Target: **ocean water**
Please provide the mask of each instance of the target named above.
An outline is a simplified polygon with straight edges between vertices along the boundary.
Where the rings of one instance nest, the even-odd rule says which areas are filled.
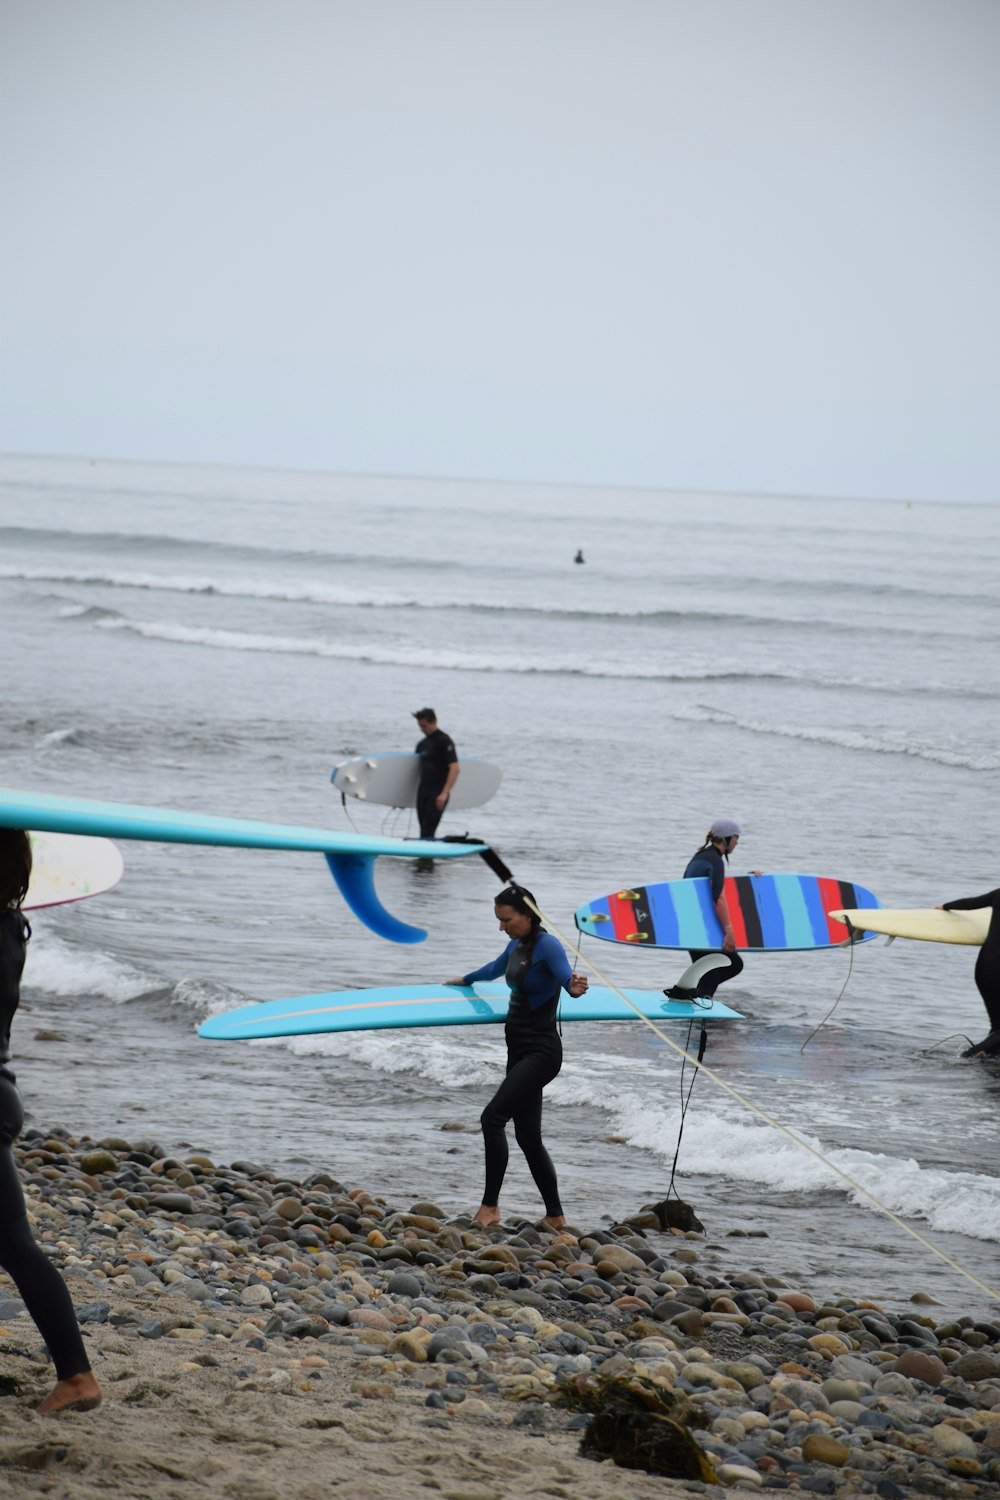
[[[430,702],[460,750],[504,767],[501,791],[485,808],[446,816],[441,832],[470,832],[491,841],[574,946],[573,911],[583,900],[629,884],[678,876],[714,816],[737,817],[745,831],[731,868],[793,869],[857,880],[892,905],[928,905],[997,885],[1000,508],[721,496],[10,458],[0,461],[0,622],[6,642],[0,782],[9,786],[290,822],[413,834],[413,815],[342,803],[328,782],[332,764],[350,754],[413,747],[412,710]],[[482,963],[503,946],[491,911],[496,879],[480,860],[379,863],[378,887],[390,910],[430,930],[419,947],[385,944],[351,918],[317,856],[126,844],[124,881],[106,898],[36,915],[14,1052],[32,1120],[266,1162],[299,1174],[320,1166],[402,1203],[430,1196],[449,1212],[471,1211],[482,1194],[478,1114],[503,1068],[499,1027],[371,1034],[240,1045],[200,1042],[195,1028],[206,1015],[241,1003],[348,987],[439,979]],[[961,1060],[960,1049],[988,1029],[972,979],[975,950],[877,941],[854,951],[752,956],[725,996],[747,1019],[712,1027],[706,1062],[765,1112],[800,1135],[974,1276],[996,1288],[1000,1193],[996,1170],[1000,1066]],[[919,1289],[955,1311],[980,1311],[990,1299],[802,1149],[703,1076],[690,1096],[677,1187],[705,1223],[719,1266],[777,1271],[824,1293],[846,1290],[902,1306]],[[676,1053],[639,1023],[567,1025],[565,1069],[546,1095],[546,1131],[571,1223],[602,1224],[665,1196],[686,1085]],[[613,982],[659,988],[678,977],[684,957],[584,941],[584,952]],[[542,1211],[516,1149],[502,1202],[509,1215]]]

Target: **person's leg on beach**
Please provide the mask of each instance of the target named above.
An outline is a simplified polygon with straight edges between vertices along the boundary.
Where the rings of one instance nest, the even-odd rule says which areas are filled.
[[[522,1101],[513,1117],[516,1140],[525,1158],[533,1179],[542,1197],[546,1210],[543,1222],[554,1228],[563,1226],[566,1222],[559,1195],[556,1171],[542,1139],[541,1128],[544,1083],[539,1083],[536,1089],[529,1093],[526,1089]],[[551,1077],[546,1077],[545,1082],[551,1081]]]
[[[500,1222],[499,1197],[509,1159],[509,1151],[505,1128],[512,1112],[507,1107],[507,1085],[510,1074],[509,1070],[504,1081],[483,1111],[480,1120],[484,1143],[485,1163],[485,1182],[482,1203],[473,1218],[474,1222],[488,1225]]]
[[[518,1056],[509,1054],[505,1078],[481,1115],[485,1157],[485,1183],[482,1203],[474,1218],[474,1223],[491,1224],[500,1222],[499,1197],[509,1159],[506,1125],[520,1110],[524,1101],[537,1092],[540,1105],[542,1083],[537,1080],[544,1074],[547,1082],[559,1071],[562,1051],[554,1072],[544,1057],[535,1052]]]
[[[555,1170],[541,1139],[542,1090],[560,1071],[562,1059],[561,1046],[554,1051],[535,1051],[509,1059],[505,1079],[481,1116],[486,1160],[486,1181],[482,1205],[474,1217],[475,1222],[486,1224],[500,1222],[499,1195],[509,1158],[505,1125],[513,1118],[518,1141],[546,1206],[546,1222],[564,1221],[558,1195]]]
[[[58,1382],[38,1408],[43,1415],[67,1409],[87,1410],[96,1406],[101,1398],[100,1387],[90,1368],[71,1298],[62,1276],[35,1241],[31,1231],[11,1145],[7,1140],[0,1143],[0,1265],[14,1282],[51,1355]],[[0,1079],[0,1094],[15,1093],[12,1083]],[[8,1115],[10,1102],[5,1096],[3,1115]]]

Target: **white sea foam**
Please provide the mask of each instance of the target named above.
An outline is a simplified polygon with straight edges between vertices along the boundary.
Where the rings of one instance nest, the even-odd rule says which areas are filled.
[[[495,1049],[500,1037],[494,1035],[494,1046],[485,1046],[479,1056],[470,1049],[470,1034],[466,1031],[462,1039],[449,1037],[447,1027],[431,1031],[394,1030],[293,1037],[287,1040],[288,1050],[297,1055],[346,1056],[381,1073],[392,1074],[410,1072],[451,1089],[459,1078],[464,1085],[488,1087],[496,1082],[499,1052]]]
[[[1000,1181],[986,1176],[921,1166],[918,1162],[873,1151],[832,1148],[807,1131],[794,1132],[898,1216],[924,1221],[934,1231],[963,1233],[981,1240],[1000,1242]],[[704,1102],[685,1121],[682,1161],[701,1172],[790,1194],[825,1190],[844,1193],[861,1208],[879,1212],[869,1199],[783,1133],[766,1124],[727,1116]],[[626,1138],[629,1144],[669,1163],[676,1149],[680,1110],[662,1103],[662,1071],[653,1058],[629,1057],[629,1088],[621,1087],[621,1058],[590,1058],[583,1064],[568,1058],[561,1074],[546,1091],[547,1108],[585,1105],[606,1115],[606,1125],[595,1126],[595,1137],[606,1129]],[[456,1081],[485,1090],[497,1084],[499,1073],[498,1037],[472,1052],[467,1031],[451,1040],[446,1032],[407,1033],[377,1032],[291,1038],[285,1044],[294,1055],[346,1056],[384,1074],[408,1072],[450,1089]],[[653,1074],[649,1087],[643,1086],[646,1073]]]
[[[117,1003],[126,1002],[162,984],[162,979],[99,950],[83,948],[64,940],[38,920],[35,926],[21,990],[28,997],[33,989],[61,996],[97,995]]]
[[[43,735],[39,743],[40,748],[54,747],[61,744],[77,742],[79,738],[79,732],[74,726],[50,731]]]
[[[843,730],[827,726],[809,726],[766,722],[742,717],[728,711],[704,705],[690,705],[673,711],[673,719],[710,724],[731,725],[751,733],[819,743],[857,751],[911,757],[952,767],[977,771],[994,771],[1000,769],[1000,758],[991,754],[971,755],[943,747],[907,740],[894,741],[852,730]]]
[[[671,606],[607,603],[588,591],[573,605],[559,599],[490,597],[483,589],[481,579],[463,593],[453,582],[446,592],[426,586],[417,591],[375,586],[353,586],[316,581],[288,583],[271,578],[156,572],[128,569],[0,565],[0,578],[151,592],[378,610],[397,609],[434,611],[475,609],[480,614],[520,614],[619,622],[703,623],[710,626],[722,622],[770,631],[791,628],[824,632],[869,633],[871,626],[844,614],[831,619],[793,608],[776,609],[772,592],[764,609],[727,606],[725,600],[712,602],[712,607],[675,601]],[[917,617],[905,625],[881,622],[882,634],[920,634],[922,621]],[[969,633],[956,625],[936,624],[936,632],[964,636]],[[60,612],[65,618],[85,611],[85,606],[68,606]]]
[[[172,1003],[191,1009],[196,1015],[198,1024],[205,1019],[251,1003],[244,992],[217,980],[206,978],[186,978],[179,981],[173,986],[169,998]]]
[[[370,642],[350,642],[219,629],[164,621],[135,621],[116,614],[94,618],[95,628],[133,633],[147,639],[220,650],[306,656],[384,665],[494,674],[573,676],[664,682],[691,683],[757,681],[814,682],[810,675],[790,669],[782,672],[745,670],[665,667],[656,658],[634,659],[615,654],[605,660],[568,652],[549,652],[532,660],[526,655],[498,658],[497,653],[402,645],[383,646]],[[877,684],[832,681],[825,685],[879,690]],[[688,715],[683,710],[679,716],[697,717],[697,710]]]
[[[176,575],[137,571],[81,568],[10,567],[0,565],[0,577],[57,583],[90,585],[148,591],[270,600],[277,602],[312,603],[376,608],[417,606],[436,607],[414,593],[402,593],[386,589],[358,589],[317,583],[305,584],[281,584],[269,580],[200,575]],[[84,607],[70,606],[60,612],[66,615],[83,611]]]
[[[707,676],[701,671],[672,673],[644,663],[583,661],[576,655],[555,653],[535,662],[503,660],[499,664],[495,653],[475,653],[429,647],[381,646],[370,643],[343,642],[216,629],[173,622],[139,622],[115,616],[95,620],[97,628],[112,631],[127,631],[146,638],[226,650],[311,656],[371,663],[477,672],[514,672],[524,674],[571,674],[599,677],[628,677],[685,681],[705,681]],[[729,673],[709,674],[724,677]]]

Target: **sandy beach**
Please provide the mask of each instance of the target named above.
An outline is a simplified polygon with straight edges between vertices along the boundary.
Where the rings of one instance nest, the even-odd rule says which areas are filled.
[[[847,1494],[974,1496],[993,1492],[1000,1477],[1000,1326],[970,1317],[937,1324],[926,1298],[903,1317],[849,1298],[824,1308],[777,1277],[715,1275],[712,1248],[700,1234],[666,1234],[650,1222],[554,1232],[521,1221],[486,1231],[425,1202],[399,1207],[319,1172],[299,1183],[248,1161],[222,1166],[201,1155],[170,1159],[154,1142],[94,1141],[32,1129],[19,1148],[36,1233],[69,1281],[105,1400],[97,1411],[42,1418],[33,1409],[52,1381],[37,1334],[9,1287],[0,1297],[0,1494],[177,1497],[198,1493],[272,1499],[287,1496],[444,1496],[454,1500],[513,1500],[516,1496],[647,1497],[760,1488]],[[581,1440],[599,1425],[587,1409],[600,1388],[623,1383],[655,1411],[652,1423],[683,1426],[707,1467],[704,1479],[664,1477],[581,1455]]]

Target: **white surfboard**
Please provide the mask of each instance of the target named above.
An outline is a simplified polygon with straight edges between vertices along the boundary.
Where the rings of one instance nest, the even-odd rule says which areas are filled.
[[[118,883],[124,870],[123,858],[116,844],[103,837],[69,835],[45,832],[30,832],[32,850],[32,873],[23,910],[35,910],[85,899],[108,891]]]
[[[956,911],[945,911],[937,909],[866,909],[830,911],[829,916],[835,921],[853,926],[858,931],[874,932],[888,936],[956,945],[981,946],[985,940],[992,914],[990,907]]]
[[[413,753],[377,752],[370,755],[353,757],[337,764],[331,775],[331,782],[344,795],[379,805],[398,808],[416,807],[420,765],[420,758]],[[459,775],[449,797],[448,810],[455,811],[482,805],[494,796],[502,780],[502,770],[488,762],[462,758],[459,762]]]

